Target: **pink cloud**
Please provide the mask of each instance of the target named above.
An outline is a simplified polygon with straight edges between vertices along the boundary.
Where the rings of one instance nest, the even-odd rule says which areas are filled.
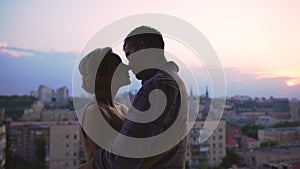
[[[35,55],[33,53],[20,51],[13,50],[2,48],[1,50],[0,48],[0,53],[4,53],[16,58],[23,56],[31,56]]]
[[[3,42],[0,42],[0,53],[7,54],[13,57],[17,58],[23,56],[33,56],[34,54],[29,52],[19,51],[6,48],[8,47],[7,43]]]
[[[7,48],[7,43],[3,42],[0,42],[0,48]]]

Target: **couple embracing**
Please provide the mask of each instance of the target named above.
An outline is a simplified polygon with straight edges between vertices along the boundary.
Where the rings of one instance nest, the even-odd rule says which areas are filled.
[[[153,28],[145,26],[140,26],[129,33],[124,41],[123,49],[130,64],[125,65],[119,56],[108,47],[95,49],[82,59],[79,65],[79,70],[82,76],[83,83],[82,88],[89,93],[94,95],[95,101],[87,104],[84,108],[81,132],[81,138],[87,162],[79,167],[83,169],[87,168],[100,169],[181,169],[185,168],[185,161],[187,150],[187,142],[186,138],[187,130],[187,93],[184,84],[178,75],[179,67],[172,61],[167,61],[164,52],[164,41],[161,33]],[[96,140],[92,140],[88,133],[84,129],[84,124],[92,125],[83,117],[94,112],[97,108],[107,123],[120,134],[133,138],[152,138],[170,131],[168,135],[165,136],[163,141],[158,141],[154,139],[152,143],[145,144],[147,152],[150,156],[132,157],[126,156],[114,153],[98,145]],[[132,106],[128,108],[121,104],[114,102],[114,98],[119,88],[126,85],[130,84],[128,70],[132,70],[137,79],[141,80],[142,86],[137,93],[133,101]],[[116,139],[110,143],[113,149],[115,144],[124,149],[127,145],[126,141]],[[170,148],[166,149],[162,148],[167,143],[171,144]],[[153,95],[153,92],[158,90],[164,94],[162,98],[159,92]],[[105,131],[95,128],[96,132],[104,133]],[[138,147],[128,147],[138,152]],[[158,152],[157,149],[162,149],[161,153],[150,153],[153,152]],[[94,64],[98,64],[95,70],[92,68]],[[118,68],[118,76],[114,77]],[[101,60],[100,65],[97,61]],[[148,118],[152,119],[147,121]]]

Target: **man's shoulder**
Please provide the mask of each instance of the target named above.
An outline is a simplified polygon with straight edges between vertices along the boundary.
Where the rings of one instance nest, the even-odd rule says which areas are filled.
[[[160,70],[147,81],[142,85],[145,86],[156,86],[158,84],[170,84],[176,82],[176,79],[181,79],[177,73],[170,72],[166,72],[162,70]]]

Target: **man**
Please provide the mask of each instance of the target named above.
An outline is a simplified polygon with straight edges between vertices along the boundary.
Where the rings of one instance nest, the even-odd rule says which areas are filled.
[[[170,129],[175,122],[179,122],[172,134],[163,141],[171,141],[176,138],[178,141],[169,149],[151,157],[141,158],[132,158],[119,156],[101,149],[95,152],[93,159],[93,165],[94,169],[148,169],[146,168],[156,169],[169,168],[167,169],[184,168],[187,148],[186,139],[187,125],[186,127],[187,109],[187,93],[184,84],[177,74],[178,70],[178,66],[173,62],[168,62],[165,57],[164,52],[164,43],[162,34],[155,29],[145,26],[141,26],[130,32],[124,41],[123,49],[129,61],[129,65],[136,76],[136,78],[142,81],[142,86],[136,95],[133,102],[133,107],[129,109],[127,118],[124,122],[121,131],[122,134],[133,138],[145,138],[154,137],[163,133]],[[142,122],[133,117],[144,116],[143,111],[157,116],[150,121]],[[164,93],[166,100],[162,112],[158,112],[163,103],[162,97],[158,94],[154,94],[154,100],[151,100],[151,93],[157,89]],[[159,147],[162,143],[153,141],[153,143],[145,145],[147,152],[151,152],[155,147]],[[125,142],[122,146],[126,146]],[[117,144],[122,144],[122,142]]]

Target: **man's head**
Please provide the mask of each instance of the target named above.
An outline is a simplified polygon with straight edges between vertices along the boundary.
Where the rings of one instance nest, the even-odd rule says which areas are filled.
[[[126,58],[127,57],[132,53],[130,53],[131,51],[126,52],[126,47],[129,45],[133,45],[136,51],[148,48],[151,48],[164,49],[164,43],[163,38],[161,33],[155,29],[147,26],[141,26],[136,28],[128,34],[124,41],[124,43],[123,48],[126,54]]]
[[[147,26],[140,26],[135,29],[128,34],[124,41],[123,49],[129,61],[129,64],[132,70],[136,75],[138,79],[142,79],[142,75],[140,73],[141,68],[154,67],[161,64],[161,63],[166,62],[166,59],[164,55],[164,43],[163,38],[161,33],[155,29]]]

